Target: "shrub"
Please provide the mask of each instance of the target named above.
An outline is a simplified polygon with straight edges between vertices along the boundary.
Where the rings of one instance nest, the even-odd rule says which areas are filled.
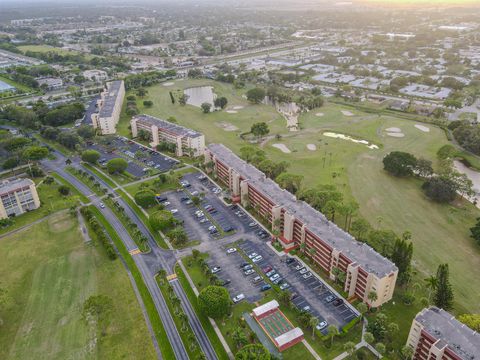
[[[83,150],[81,157],[82,161],[88,162],[89,163],[94,164],[98,161],[100,157],[100,153],[98,151],[94,150],[85,150],[84,152]]]
[[[148,190],[138,191],[134,196],[135,202],[140,206],[144,208],[148,208],[155,205],[156,203],[155,195],[152,191]]]
[[[128,165],[127,161],[125,159],[121,158],[115,158],[108,161],[107,166],[107,170],[110,174],[119,173],[125,171]]]
[[[231,302],[229,294],[226,288],[219,286],[206,286],[200,293],[198,297],[198,303],[203,313],[212,318],[217,319],[227,315],[230,311]]]
[[[68,186],[64,185],[60,185],[58,189],[58,192],[62,195],[67,196],[70,192],[70,188]]]

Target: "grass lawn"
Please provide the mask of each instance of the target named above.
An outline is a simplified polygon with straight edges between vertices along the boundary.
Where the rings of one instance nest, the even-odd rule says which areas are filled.
[[[36,187],[40,200],[41,205],[38,209],[23,214],[12,219],[15,222],[10,226],[4,228],[0,228],[0,234],[6,233],[31,223],[46,216],[61,210],[70,208],[73,205],[77,204],[80,197],[76,195],[70,196],[63,196],[58,193],[59,184],[55,183],[49,184],[42,183]]]
[[[155,352],[144,319],[125,271],[120,261],[112,261],[108,259],[102,247],[84,243],[76,220],[67,214],[58,214],[48,220],[34,226],[26,232],[22,232],[0,240],[0,246],[6,255],[0,265],[2,276],[1,287],[7,290],[8,298],[7,304],[0,313],[3,323],[0,335],[0,359],[62,359],[71,358],[94,359],[122,359],[127,358],[150,359],[155,358]],[[80,315],[83,304],[89,295],[106,294],[114,301],[110,324],[101,336],[95,325],[89,327]]]
[[[4,82],[10,85],[15,87],[15,88],[23,91],[24,92],[34,92],[38,91],[27,86],[14,81],[4,76],[0,76],[0,81]]]
[[[59,47],[55,47],[47,45],[21,45],[23,46],[18,46],[18,49],[22,51],[24,54],[28,51],[37,52],[41,53],[54,52],[60,55],[74,55],[83,54],[89,60],[97,56],[95,55],[87,54],[83,53],[73,50],[64,49]]]
[[[468,231],[480,213],[470,204],[463,202],[456,206],[435,204],[424,197],[417,180],[392,178],[382,170],[382,158],[389,152],[395,150],[406,151],[432,161],[437,166],[436,153],[441,146],[449,143],[443,130],[428,123],[429,132],[422,132],[414,126],[416,122],[388,115],[371,114],[343,105],[328,103],[322,108],[313,110],[300,116],[301,131],[288,133],[283,119],[270,107],[262,105],[250,105],[241,96],[244,90],[237,90],[229,85],[207,80],[182,80],[167,88],[161,84],[148,88],[147,98],[155,104],[146,110],[139,99],[139,111],[165,118],[174,115],[179,123],[203,132],[208,143],[222,142],[238,153],[239,148],[247,144],[238,135],[242,132],[247,131],[253,122],[268,121],[271,135],[282,135],[280,140],[272,138],[262,145],[269,158],[276,161],[288,161],[290,165],[289,172],[304,175],[303,186],[310,187],[322,184],[335,184],[344,194],[345,200],[354,199],[360,204],[359,213],[377,227],[380,218],[382,227],[392,229],[400,234],[408,230],[413,234],[415,267],[425,277],[435,272],[438,264],[447,262],[450,266],[451,279],[456,296],[456,309],[458,313],[466,310],[480,312],[480,303],[470,288],[480,288],[480,277],[470,270],[480,266],[480,249],[469,236]],[[213,85],[217,94],[226,96],[229,100],[229,109],[237,105],[245,107],[234,114],[220,112],[205,114],[193,106],[172,105],[168,91],[201,85]],[[350,135],[357,139],[367,140],[378,146],[378,150],[369,149],[365,145],[323,136],[325,130]],[[398,138],[388,136],[386,128],[398,127],[405,136]],[[292,152],[287,154],[273,147],[275,143],[285,144]],[[223,122],[237,127],[239,131],[225,131],[222,127]],[[128,121],[124,116],[122,125],[124,134],[128,134]],[[312,151],[307,149],[306,144],[314,144],[318,150]],[[354,116],[348,116],[341,111],[350,111]]]

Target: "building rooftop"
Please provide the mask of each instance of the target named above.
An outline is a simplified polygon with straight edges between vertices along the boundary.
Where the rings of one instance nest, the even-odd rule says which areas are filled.
[[[31,180],[27,178],[18,178],[20,179],[2,181],[0,184],[0,195],[2,195],[22,187],[30,186],[35,183]]]
[[[259,306],[253,309],[252,311],[255,316],[258,317],[270,311],[278,308],[279,307],[279,303],[275,300],[273,300],[269,302]]]
[[[180,136],[187,136],[191,138],[199,137],[204,135],[196,131],[158,118],[148,115],[143,114],[141,115],[137,115],[133,117],[137,119],[144,123],[157,126],[157,127],[176,134]]]
[[[473,360],[480,359],[480,334],[471,329],[467,326],[459,321],[452,315],[445,310],[434,307],[430,307],[422,310],[416,317],[416,321],[423,325],[424,329],[432,336],[439,340],[435,345],[439,350],[446,346],[458,355],[461,359],[468,360]]]
[[[275,342],[277,343],[278,347],[280,347],[291,342],[292,341],[298,338],[303,336],[303,332],[300,328],[296,327],[298,328],[294,328],[287,332],[283,334],[282,334],[275,338]]]
[[[107,83],[107,90],[104,97],[102,106],[99,112],[99,117],[104,118],[111,117],[117,101],[117,96],[120,90],[123,85],[123,80],[118,80]]]
[[[375,274],[379,277],[383,277],[397,270],[395,264],[378,253],[367,244],[357,241],[349,234],[330,221],[321,213],[313,208],[305,202],[297,199],[293,194],[281,188],[272,180],[266,177],[264,173],[259,170],[255,167],[247,163],[222,144],[211,144],[207,147],[223,162],[234,168],[241,175],[256,189],[267,195],[274,203],[281,206],[290,214],[307,226],[310,231],[332,247],[338,250],[345,256],[362,267],[364,270]]]

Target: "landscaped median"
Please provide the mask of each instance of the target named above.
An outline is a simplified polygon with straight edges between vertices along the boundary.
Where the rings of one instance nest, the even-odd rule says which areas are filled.
[[[109,235],[128,267],[136,283],[146,309],[154,332],[160,347],[164,359],[175,359],[174,353],[169,341],[161,320],[151,296],[133,259],[128,252],[126,248],[116,232],[100,211],[95,206],[89,206],[89,208],[97,219],[103,226]]]
[[[98,196],[104,196],[109,190],[103,187],[102,187],[101,183],[96,180],[94,176],[83,170],[74,168],[74,167],[69,166],[65,168],[66,171],[83,183]]]

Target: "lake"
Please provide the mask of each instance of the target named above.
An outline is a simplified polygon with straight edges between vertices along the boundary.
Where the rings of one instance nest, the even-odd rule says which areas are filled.
[[[202,86],[198,87],[188,88],[184,90],[184,94],[188,96],[187,104],[195,106],[200,107],[202,103],[210,103],[213,108],[213,103],[216,96],[214,93],[212,86]]]

